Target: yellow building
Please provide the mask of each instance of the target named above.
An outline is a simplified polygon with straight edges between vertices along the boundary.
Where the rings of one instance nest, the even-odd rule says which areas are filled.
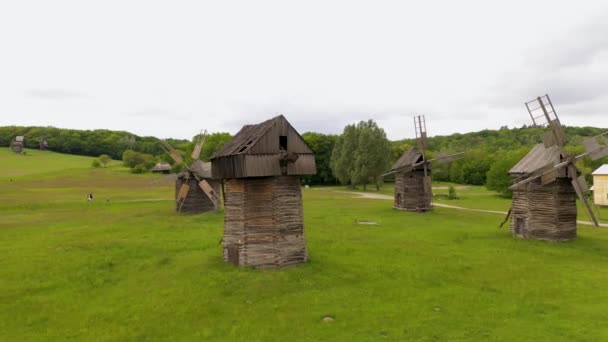
[[[608,206],[608,164],[604,164],[599,168],[592,173],[593,179],[593,187],[590,189],[593,190],[594,200],[595,205]]]

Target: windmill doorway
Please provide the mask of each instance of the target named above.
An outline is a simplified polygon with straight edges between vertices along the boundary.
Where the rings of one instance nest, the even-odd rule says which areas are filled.
[[[399,192],[396,196],[396,200],[395,198],[396,203],[396,207],[400,208],[401,206],[402,208],[402,194],[400,193]]]
[[[525,236],[527,232],[527,223],[525,219],[521,217],[516,217],[515,220],[514,231],[516,235]]]

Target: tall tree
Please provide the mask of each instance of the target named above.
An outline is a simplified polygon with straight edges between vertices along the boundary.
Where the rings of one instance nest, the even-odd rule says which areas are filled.
[[[305,182],[309,184],[335,184],[336,179],[333,174],[330,165],[331,156],[337,139],[337,135],[326,135],[320,133],[308,132],[302,135],[307,144],[311,147],[315,155],[315,161],[317,169],[317,174],[305,178]]]
[[[358,142],[355,157],[354,169],[352,175],[352,181],[354,184],[361,185],[366,189],[367,184],[374,184],[378,190],[382,180],[379,175],[389,167],[391,152],[391,147],[389,142],[383,129],[379,128],[373,120],[367,121],[362,121],[357,125],[358,135]]]
[[[378,176],[390,165],[391,148],[390,144],[383,129],[379,128],[373,120],[359,122],[357,125],[347,125],[343,133],[336,142],[331,160],[331,167],[334,174],[342,184],[361,185],[365,188],[368,184],[372,183],[379,187],[381,180]]]

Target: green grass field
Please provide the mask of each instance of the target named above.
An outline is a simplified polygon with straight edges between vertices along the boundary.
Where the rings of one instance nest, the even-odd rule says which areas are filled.
[[[33,151],[23,158],[0,151],[0,162],[10,167],[0,172],[0,340],[13,341],[44,340],[131,341],[135,340],[334,341],[412,340],[417,341],[498,340],[600,341],[608,339],[606,303],[608,296],[608,230],[579,226],[579,239],[564,244],[513,239],[507,229],[496,229],[502,216],[439,208],[425,215],[392,210],[390,201],[354,198],[325,187],[304,190],[304,211],[310,263],[280,270],[241,269],[222,262],[220,244],[223,220],[222,212],[182,216],[173,212],[173,184],[154,181],[160,177],[152,175],[133,175],[116,166],[105,169],[90,169],[91,158]],[[356,225],[355,220],[372,220],[381,223],[377,226]],[[86,193],[93,191],[97,199],[87,204]],[[336,318],[334,322],[321,322],[326,315]],[[485,201],[473,198],[471,189],[471,204]]]

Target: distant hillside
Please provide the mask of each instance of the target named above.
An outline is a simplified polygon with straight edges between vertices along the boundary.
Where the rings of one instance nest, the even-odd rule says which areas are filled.
[[[0,150],[0,159],[2,162],[2,166],[0,170],[0,178],[10,178],[28,175],[40,175],[51,172],[72,169],[91,169],[91,164],[94,158],[85,156],[81,156],[66,154],[62,154],[50,151],[43,151],[31,149],[26,149],[24,154],[17,154],[5,147]]]
[[[159,156],[164,153],[161,149],[157,137],[141,137],[125,131],[114,131],[102,129],[94,130],[84,130],[64,129],[52,127],[38,127],[6,126],[0,128],[0,146],[9,146],[14,137],[18,135],[25,136],[27,148],[38,148],[40,139],[47,140],[50,150],[57,152],[96,157],[102,154],[107,154],[116,159],[121,159],[123,152],[128,149]],[[175,148],[185,150],[189,144],[189,140],[167,139]]]

